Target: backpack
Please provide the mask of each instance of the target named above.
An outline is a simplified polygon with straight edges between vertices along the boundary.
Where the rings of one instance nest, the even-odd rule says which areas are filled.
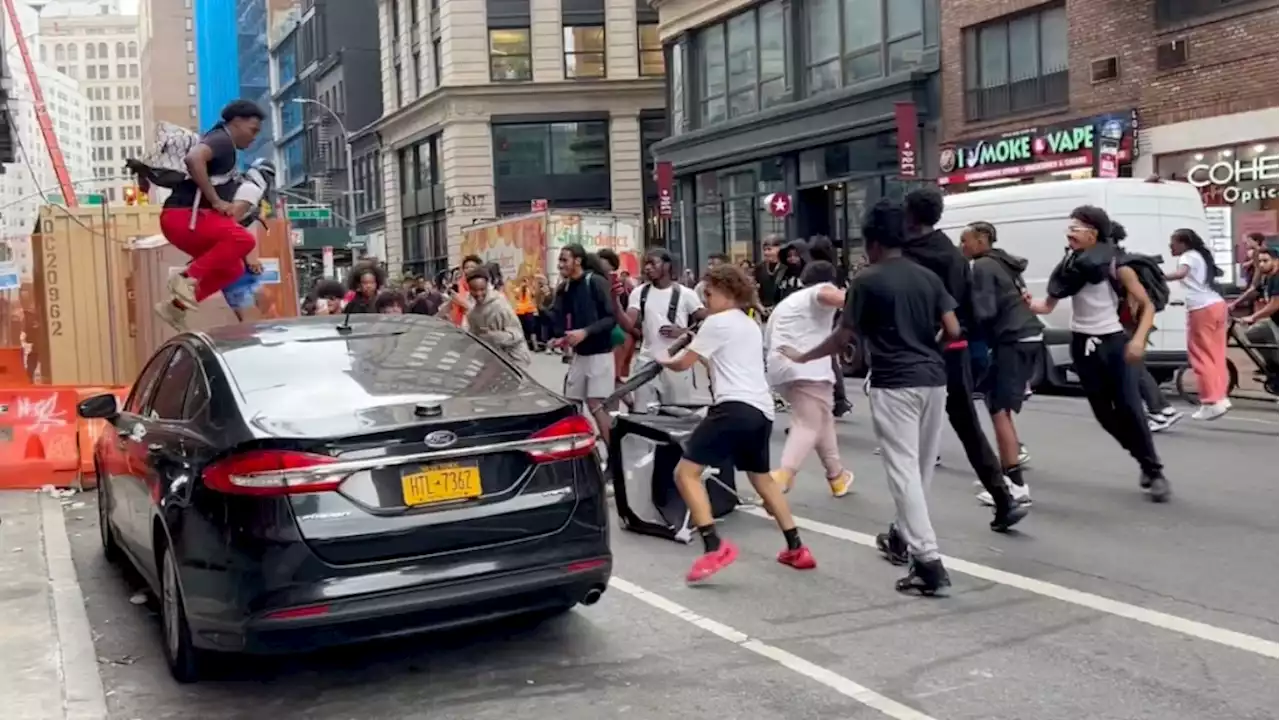
[[[125,165],[128,170],[143,178],[153,185],[169,189],[175,189],[184,181],[190,179],[184,159],[200,141],[202,136],[189,129],[169,122],[161,121],[157,123],[153,149],[141,159],[131,158],[126,160]],[[236,178],[234,173],[229,175],[211,176],[210,180],[215,185],[221,185]]]
[[[1165,309],[1170,299],[1170,289],[1164,274],[1162,256],[1136,253],[1123,253],[1115,262],[1115,270],[1119,267],[1129,267],[1134,271],[1152,303],[1157,314]],[[1125,293],[1117,278],[1112,281],[1118,296],[1123,298]],[[1116,274],[1113,268],[1113,279]]]
[[[131,158],[126,160],[126,168],[157,186],[171,189],[175,188],[183,181],[189,178],[185,163],[185,157],[199,142],[199,135],[193,131],[172,123],[162,121],[157,123],[153,149],[141,159]]]
[[[680,285],[676,283],[671,283],[672,293],[668,309],[667,316],[669,322],[675,325],[678,312],[681,289]],[[651,284],[647,283],[642,286],[639,301],[639,315],[642,326],[646,316],[645,311],[648,295],[651,288]]]

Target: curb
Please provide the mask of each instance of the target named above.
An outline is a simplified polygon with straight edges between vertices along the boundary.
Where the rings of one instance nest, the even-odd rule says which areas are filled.
[[[92,632],[73,561],[62,506],[58,499],[42,493],[40,499],[43,542],[52,602],[52,610],[57,638],[58,671],[62,682],[64,720],[108,720],[105,692],[99,670]]]

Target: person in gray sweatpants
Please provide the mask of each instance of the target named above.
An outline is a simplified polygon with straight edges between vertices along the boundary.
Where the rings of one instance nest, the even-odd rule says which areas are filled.
[[[961,330],[955,314],[956,303],[935,274],[903,256],[905,216],[901,206],[885,199],[869,210],[862,224],[866,253],[872,265],[855,278],[848,292],[840,328],[817,346],[803,353],[786,347],[779,351],[800,364],[837,352],[856,333],[870,356],[870,404],[873,424],[896,510],[895,522],[877,538],[877,546],[891,563],[909,565],[908,575],[896,583],[897,590],[932,595],[951,584],[942,563],[926,500],[946,418],[947,376],[941,341],[959,338]]]

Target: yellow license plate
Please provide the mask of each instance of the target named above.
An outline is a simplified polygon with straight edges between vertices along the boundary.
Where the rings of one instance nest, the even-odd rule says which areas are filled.
[[[421,471],[402,476],[403,497],[407,506],[416,506],[479,497],[482,493],[481,474],[476,466],[448,466],[442,467],[425,468]]]

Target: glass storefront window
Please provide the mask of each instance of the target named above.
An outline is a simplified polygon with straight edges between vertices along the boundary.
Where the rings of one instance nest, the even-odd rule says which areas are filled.
[[[722,253],[726,252],[723,222],[722,203],[700,204],[696,207],[695,232],[698,261],[697,268],[703,268],[707,266],[709,256],[716,253]]]
[[[729,256],[731,261],[736,263],[745,260],[752,260],[755,240],[753,224],[753,198],[748,197],[729,201],[724,204],[725,251]]]
[[[1163,179],[1190,183],[1198,188],[1205,203],[1210,236],[1205,239],[1220,266],[1228,270],[1228,279],[1237,282],[1244,280],[1238,264],[1244,259],[1243,244],[1246,237],[1255,233],[1274,239],[1278,231],[1280,208],[1280,141],[1269,139],[1237,146],[1225,146],[1157,156],[1155,160],[1156,174]]]

